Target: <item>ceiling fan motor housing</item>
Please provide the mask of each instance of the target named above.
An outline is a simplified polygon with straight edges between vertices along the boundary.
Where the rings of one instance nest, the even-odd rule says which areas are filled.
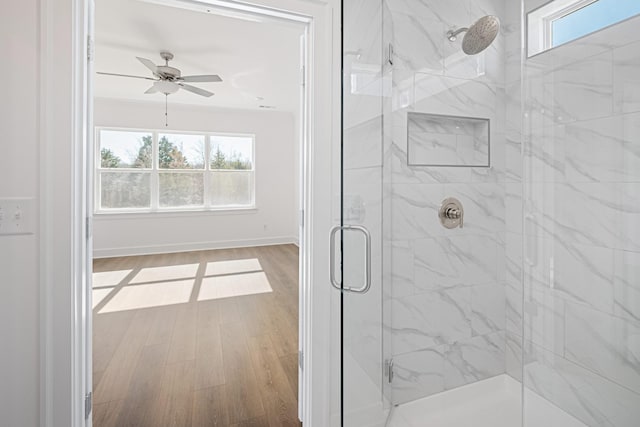
[[[180,77],[181,73],[179,69],[169,66],[165,65],[165,66],[158,65],[160,66],[157,66],[157,71],[160,76],[162,76],[162,78],[172,80]]]

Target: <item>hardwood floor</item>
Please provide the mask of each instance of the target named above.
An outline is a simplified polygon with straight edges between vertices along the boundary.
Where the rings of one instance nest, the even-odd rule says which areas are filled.
[[[298,265],[298,248],[293,245],[273,246],[94,260],[94,307],[93,330],[94,398],[93,423],[95,427],[151,426],[156,427],[261,426],[300,426],[297,416]]]

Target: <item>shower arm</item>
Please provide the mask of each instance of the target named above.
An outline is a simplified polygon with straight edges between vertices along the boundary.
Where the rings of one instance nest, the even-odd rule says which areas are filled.
[[[450,30],[447,32],[447,36],[450,41],[452,41],[452,42],[457,40],[457,37],[460,33],[465,32],[469,30],[469,28],[465,27],[461,28],[457,29],[459,30],[452,31],[454,30]]]

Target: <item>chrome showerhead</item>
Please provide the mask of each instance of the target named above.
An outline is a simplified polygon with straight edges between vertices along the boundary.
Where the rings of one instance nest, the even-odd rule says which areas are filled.
[[[455,31],[448,31],[447,38],[452,42],[457,40],[457,36],[462,32],[466,32],[462,44],[462,49],[465,54],[470,55],[475,55],[483,51],[488,48],[498,35],[500,27],[500,20],[495,16],[489,15],[483,17],[478,20],[469,28],[461,28]]]

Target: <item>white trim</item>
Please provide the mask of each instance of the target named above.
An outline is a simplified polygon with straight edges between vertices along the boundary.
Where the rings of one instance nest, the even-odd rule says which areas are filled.
[[[93,251],[93,259],[127,256],[149,255],[171,253],[198,251],[202,250],[225,249],[276,245],[287,244],[297,244],[297,238],[294,236],[285,236],[281,237],[276,237],[257,239],[199,242],[180,244],[154,245],[99,249]]]
[[[83,251],[86,246],[84,220],[86,208],[83,204],[83,193],[86,138],[86,66],[87,2],[80,0],[40,0],[40,97],[39,101],[40,121],[40,253],[41,312],[42,320],[41,345],[44,370],[41,374],[41,427],[84,426],[85,360],[85,288],[84,284],[85,270]]]
[[[592,4],[600,0],[553,0],[529,12],[526,17],[527,33],[526,47],[527,53],[527,57],[531,57],[551,49],[558,46],[553,46],[553,36],[552,32],[553,26],[553,22]]]
[[[53,304],[52,279],[50,275],[54,270],[53,224],[52,215],[54,198],[53,185],[53,169],[48,166],[54,150],[48,143],[50,139],[48,131],[53,129],[54,125],[52,104],[53,94],[53,79],[50,71],[53,64],[53,32],[54,6],[52,0],[40,0],[39,17],[40,30],[39,37],[39,80],[38,125],[40,171],[39,182],[40,193],[39,202],[39,221],[40,243],[39,248],[40,324],[40,427],[49,427],[54,425],[53,417],[54,375],[53,338]]]
[[[238,207],[236,208],[214,208],[204,209],[200,208],[196,209],[165,209],[157,211],[139,210],[141,211],[131,210],[121,211],[111,210],[94,213],[93,217],[96,222],[103,220],[113,221],[114,220],[128,220],[135,219],[144,220],[166,218],[179,218],[200,217],[224,215],[250,215],[259,213],[259,209],[255,207]]]

